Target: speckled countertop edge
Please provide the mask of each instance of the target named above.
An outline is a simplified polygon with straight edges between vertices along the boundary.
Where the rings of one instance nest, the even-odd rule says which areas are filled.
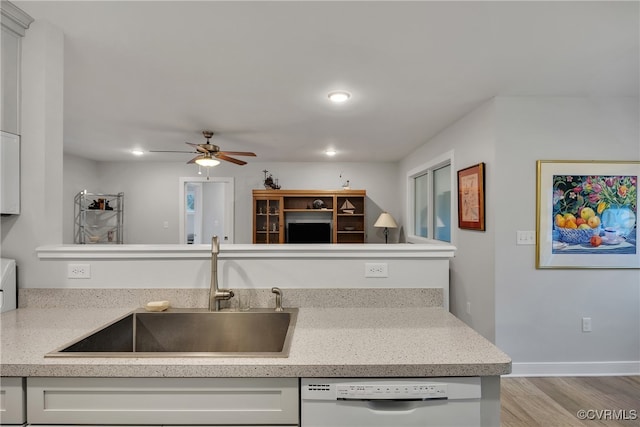
[[[60,308],[23,308],[0,315],[1,346],[0,359],[0,376],[144,377],[423,377],[446,376],[491,376],[507,374],[511,372],[511,359],[492,344],[445,310],[433,307],[341,308],[301,307],[299,313],[288,358],[44,358],[45,354],[127,313],[130,309]]]

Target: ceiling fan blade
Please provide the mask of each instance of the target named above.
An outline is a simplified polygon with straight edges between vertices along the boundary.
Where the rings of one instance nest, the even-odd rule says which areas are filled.
[[[206,153],[210,151],[202,144],[197,144],[188,142],[184,142],[187,144],[195,148],[196,151],[202,153]]]
[[[226,156],[226,155],[221,153],[218,153],[214,154],[214,157],[218,159],[227,161],[240,165],[245,165],[247,162],[241,160]]]
[[[195,152],[193,151],[184,151],[166,150],[149,150],[149,152],[156,153],[189,153],[193,154]]]
[[[251,156],[255,157],[256,155],[255,153],[251,152],[230,151],[220,151],[219,154],[227,155],[246,156]]]
[[[203,156],[199,154],[200,155],[198,155],[187,162],[187,164],[194,164],[196,160],[201,158]]]

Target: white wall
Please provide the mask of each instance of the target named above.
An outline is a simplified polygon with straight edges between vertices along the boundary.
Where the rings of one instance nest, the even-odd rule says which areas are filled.
[[[499,97],[486,103],[453,124],[401,162],[399,174],[403,184],[407,171],[449,150],[454,149],[454,167],[456,171],[479,162],[486,163],[486,233],[456,229],[453,242],[458,249],[451,263],[450,296],[452,312],[495,343],[513,358],[515,375],[640,373],[640,270],[535,270],[535,246],[516,246],[517,230],[536,230],[536,160],[582,159],[587,160],[640,160],[639,104],[637,98],[589,98]],[[581,317],[592,317],[594,331],[590,333],[581,332]],[[471,302],[471,315],[466,313],[466,301]]]
[[[457,229],[457,218],[452,225],[452,242],[457,248],[456,255],[450,265],[450,311],[488,339],[494,340],[494,283],[493,254],[495,227],[494,222],[492,183],[496,165],[494,159],[495,131],[495,102],[490,100],[460,119],[403,160],[400,166],[400,188],[406,188],[407,172],[436,157],[453,150],[454,154],[452,169],[456,171],[481,162],[486,164],[486,232]],[[454,201],[454,212],[457,212],[457,184],[451,187]],[[466,312],[467,302],[471,305],[470,315]],[[407,202],[402,202],[403,208]],[[402,217],[404,221],[406,211]]]
[[[81,166],[86,164],[85,160],[65,155],[65,165],[72,165],[73,177],[65,177],[65,204],[78,190],[78,186],[86,188],[88,182],[94,182],[104,193],[125,192],[124,236],[125,244],[150,244],[179,243],[179,213],[178,194],[180,177],[197,176],[198,167],[177,161],[164,163],[124,162],[101,162],[96,164],[96,168]],[[381,231],[372,225],[383,210],[387,210],[399,218],[401,197],[397,187],[397,163],[352,163],[328,162],[287,163],[283,162],[273,163],[251,161],[246,166],[238,166],[224,162],[211,170],[211,176],[235,177],[235,243],[252,243],[252,189],[263,189],[264,169],[269,170],[279,182],[283,189],[339,189],[348,178],[353,189],[367,189],[367,203],[368,243],[380,243],[385,241]],[[70,234],[65,233],[65,243],[71,243]],[[164,228],[165,221],[169,223],[169,228]],[[389,239],[394,242],[394,233]],[[87,188],[91,193],[97,190]]]
[[[535,246],[515,246],[516,230],[534,230],[536,226],[535,186],[536,182],[536,159],[559,160],[569,159],[586,160],[640,160],[638,98],[599,99],[589,98],[497,98],[496,103],[497,130],[496,157],[492,192],[494,196],[495,253],[496,344],[514,359],[514,373],[563,372],[623,372],[630,366],[623,361],[635,361],[636,375],[640,369],[640,270],[535,270]],[[593,333],[581,333],[581,317],[592,317]]]
[[[21,149],[23,154],[21,164],[21,214],[7,218],[2,218],[2,256],[16,259],[21,281],[28,280],[38,263],[34,249],[38,246],[62,241],[63,219],[62,215],[63,195],[62,189],[63,173],[62,150],[63,142],[63,72],[64,40],[62,32],[44,21],[32,22],[23,40],[22,51],[22,64]]]

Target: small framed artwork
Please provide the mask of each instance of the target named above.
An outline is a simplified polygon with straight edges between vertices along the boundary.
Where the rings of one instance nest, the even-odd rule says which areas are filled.
[[[458,227],[462,229],[476,230],[485,231],[485,226],[484,166],[484,163],[480,163],[475,165],[458,171]]]
[[[536,268],[542,269],[547,268],[640,268],[640,253],[637,248],[638,180],[640,173],[640,161],[571,161],[539,160],[537,164],[536,233]]]

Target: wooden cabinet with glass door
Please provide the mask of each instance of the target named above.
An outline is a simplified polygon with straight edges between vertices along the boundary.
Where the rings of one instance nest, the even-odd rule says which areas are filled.
[[[253,196],[254,214],[253,243],[285,243],[289,242],[300,243],[366,243],[365,203],[366,195],[366,190],[253,190]],[[298,234],[294,237],[292,228],[294,223],[301,224],[329,224],[330,228],[325,226],[328,235],[321,237],[312,233],[311,228],[307,228],[309,234],[308,239]],[[297,226],[299,234],[302,227]]]
[[[254,214],[253,243],[272,244],[284,243],[284,231],[282,225],[282,198],[277,196],[267,196],[263,197],[254,197]]]

